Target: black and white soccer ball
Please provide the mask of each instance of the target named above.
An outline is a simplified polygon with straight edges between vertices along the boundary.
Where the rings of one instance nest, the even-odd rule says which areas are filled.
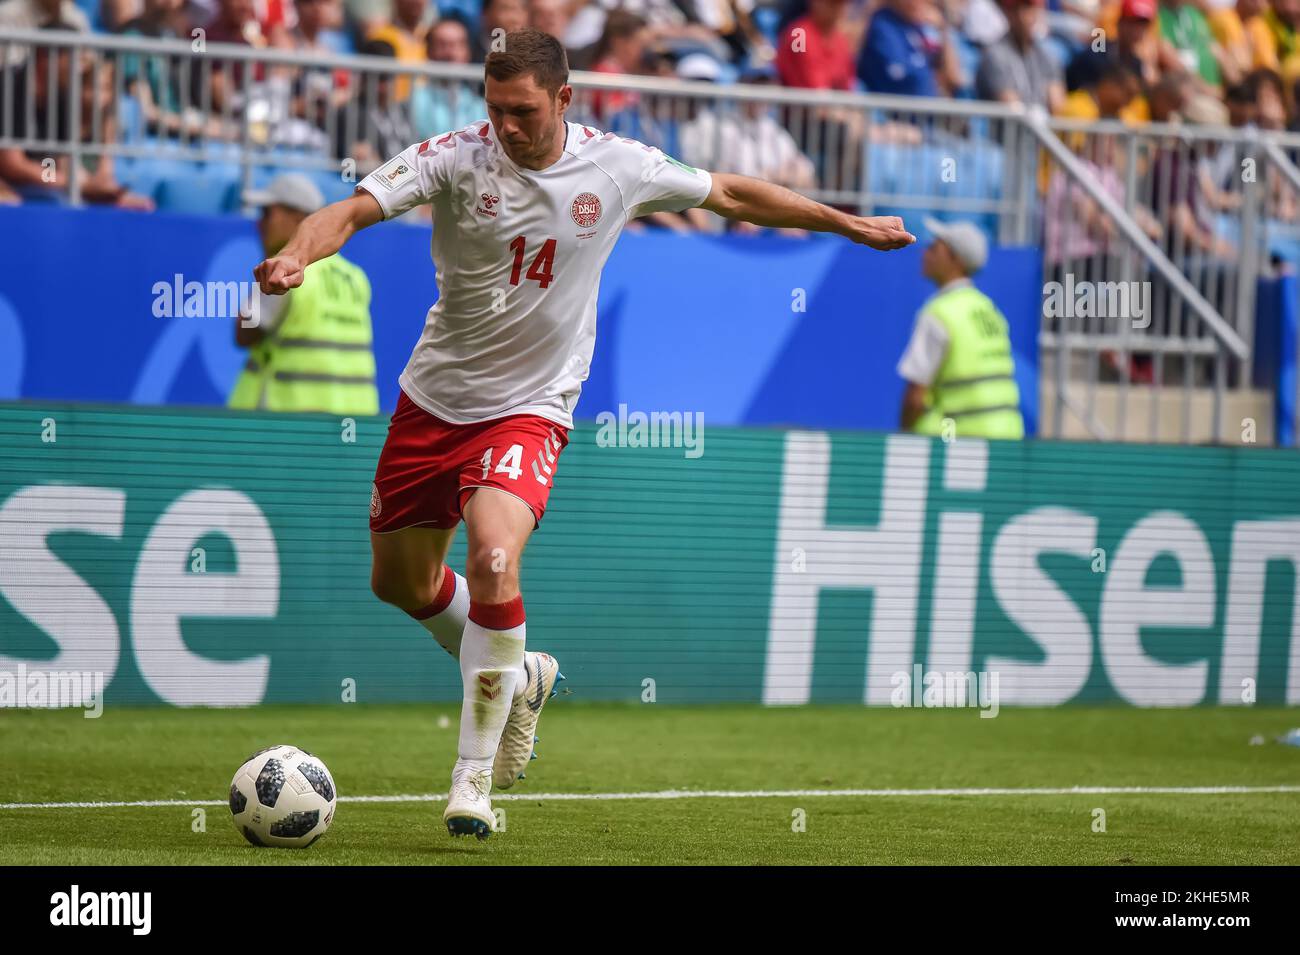
[[[337,791],[328,769],[318,757],[292,746],[276,745],[255,753],[237,770],[231,783],[229,804],[235,826],[249,842],[256,846],[291,848],[305,848],[323,836],[333,821],[337,800]]]

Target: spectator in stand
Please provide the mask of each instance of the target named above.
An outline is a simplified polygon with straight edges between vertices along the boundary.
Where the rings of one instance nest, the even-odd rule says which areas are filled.
[[[1162,0],[1157,17],[1161,39],[1172,47],[1185,70],[1200,80],[1208,91],[1220,92],[1224,84],[1224,70],[1232,70],[1232,64],[1226,60],[1220,47],[1215,41],[1207,19],[1195,0]],[[1229,74],[1229,82],[1236,82],[1240,76]]]
[[[757,177],[797,191],[805,192],[815,187],[814,165],[800,150],[793,137],[772,115],[772,108],[764,102],[746,100],[736,104],[734,109],[716,110],[707,107],[699,109],[694,117],[683,125],[680,135],[682,160],[689,164],[718,171]],[[759,88],[776,82],[775,70],[769,66],[752,68],[743,73],[740,82]],[[734,227],[734,231],[749,233],[762,231],[760,227],[747,223]],[[790,234],[806,234],[799,230],[783,230]]]
[[[61,28],[90,33],[91,25],[88,17],[73,0],[0,0],[0,33],[10,29],[35,30],[58,23]],[[8,45],[0,44],[0,70],[9,65],[15,67],[26,62],[30,48],[18,44]]]
[[[398,62],[409,64],[419,64],[427,62],[427,32],[431,7],[427,5],[426,0],[393,0],[393,20],[372,29],[367,36],[367,40],[387,44],[393,51]],[[404,102],[410,96],[411,80],[410,76],[399,76],[393,92],[398,102]]]
[[[976,77],[976,90],[981,99],[1038,106],[1053,113],[1060,109],[1065,99],[1063,72],[1059,63],[1038,35],[1043,23],[1043,0],[1002,0],[1002,6],[1009,23],[1008,35],[984,51]]]
[[[1143,89],[1153,86],[1160,78],[1158,29],[1154,25],[1157,9],[1156,0],[1123,0],[1122,4],[1104,9],[1097,28],[1107,31],[1105,48],[1097,50],[1091,42],[1072,58],[1066,72],[1067,88],[1075,90],[1095,84],[1100,71],[1109,60],[1116,59],[1128,65],[1136,74]],[[1129,109],[1145,116],[1147,112],[1144,96],[1140,95]],[[1114,20],[1108,20],[1108,15],[1113,12]]]
[[[306,68],[290,70],[294,114],[309,121],[322,130],[329,126],[329,113],[342,109],[351,97],[351,72],[345,69]],[[278,27],[274,45],[300,52],[327,55],[334,52],[334,44],[328,36],[341,23],[342,11],[338,0],[295,0],[295,21],[292,27]]]
[[[1177,56],[1170,44],[1162,43],[1157,19],[1158,7],[1157,0],[1112,0],[1103,6],[1097,21],[1098,28],[1104,31],[1108,45],[1114,45],[1122,56],[1137,61],[1141,66],[1140,74],[1145,87],[1150,90],[1167,70],[1182,68]]]
[[[928,0],[888,0],[872,17],[857,62],[857,75],[866,89],[880,93],[923,96],[952,96],[963,84],[962,72],[947,18]]]
[[[91,25],[88,17],[73,0],[3,0],[0,4],[0,29],[16,29],[33,30],[57,23],[68,29],[80,32],[91,32]]]
[[[1155,22],[1158,9],[1156,0],[1125,0],[1120,7],[1116,31],[1117,52],[1120,57],[1137,67],[1144,87],[1149,88],[1158,82],[1161,74],[1159,32]]]
[[[615,75],[633,74],[639,72],[651,38],[649,27],[639,15],[616,9],[606,17],[604,31],[594,51],[592,72]],[[591,110],[598,123],[606,123],[611,116],[636,104],[638,98],[634,92],[615,90],[597,90],[590,93]]]
[[[369,172],[387,157],[396,155],[417,139],[404,105],[396,96],[401,77],[394,78],[390,73],[375,73],[363,84],[360,93],[359,127],[353,149],[347,154],[356,157],[358,177]],[[369,56],[395,58],[396,52],[389,43],[379,40],[370,40],[363,43],[358,53]]]
[[[235,124],[228,123],[214,110],[205,115],[196,105],[202,91],[191,89],[192,102],[184,101],[182,81],[194,82],[198,74],[193,69],[193,61],[181,55],[140,55],[125,53],[120,58],[124,88],[140,107],[143,132],[159,137],[202,136],[212,139],[233,139],[239,134]],[[140,15],[123,25],[122,35],[159,39],[172,39],[189,36],[179,33],[183,20],[184,0],[145,0]]]
[[[1172,142],[1162,146],[1156,156],[1151,171],[1151,193],[1156,219],[1169,224],[1165,237],[1165,253],[1180,258],[1190,255],[1199,255],[1219,259],[1235,258],[1235,249],[1215,231],[1210,197],[1206,194],[1201,173],[1202,160],[1206,158],[1204,148],[1196,143]],[[1184,121],[1194,124],[1221,125],[1227,122],[1227,113],[1222,104],[1204,96],[1197,95],[1188,98],[1179,111]],[[1153,96],[1153,114],[1157,105]]]
[[[1103,119],[1118,119],[1130,124],[1139,124],[1147,120],[1144,100],[1142,111],[1133,110],[1134,103],[1140,99],[1141,81],[1131,62],[1124,61],[1114,54],[1104,58],[1094,82],[1067,95],[1057,113],[1062,118],[1092,121]]]
[[[1207,140],[1198,145],[1197,171],[1200,193],[1211,217],[1216,213],[1231,213],[1240,207],[1242,196],[1239,186],[1241,165],[1235,144]],[[1192,109],[1185,112],[1188,121],[1211,126],[1228,126],[1231,121],[1231,111],[1222,101],[1199,96]]]
[[[124,26],[138,15],[140,5],[138,0],[102,0],[99,4],[99,13],[96,25],[99,31],[109,33],[122,33]]]
[[[778,42],[775,62],[782,83],[787,86],[809,89],[838,90],[852,90],[854,82],[854,65],[849,41],[843,29],[847,0],[810,0],[807,13],[791,22]]]
[[[294,15],[288,23],[277,28],[272,38],[274,45],[294,51],[330,55],[339,50],[340,42],[335,36],[342,23],[342,12],[340,0],[293,0]]]
[[[508,33],[525,28],[529,23],[529,13],[524,0],[483,0],[479,23],[480,27],[475,62],[482,62],[488,52],[492,51],[494,40],[500,43]]]
[[[769,63],[774,55],[774,50],[752,20],[753,0],[693,0],[695,9],[702,26],[718,36],[726,46],[729,60],[737,62],[753,61],[759,64]]]
[[[183,36],[190,37],[196,29],[204,30],[214,17],[217,11],[217,0],[182,0],[181,8],[173,19],[175,29]]]
[[[488,115],[484,101],[470,84],[456,81],[450,85],[439,83],[428,83],[418,86],[411,98],[411,117],[416,139],[439,134],[451,130],[460,129]],[[429,61],[443,63],[466,64],[471,63],[471,49],[468,29],[460,20],[447,18],[439,21],[431,27],[428,33]]]
[[[1257,125],[1256,89],[1252,86],[1249,76],[1239,84],[1228,88],[1225,92],[1225,104],[1228,110],[1230,125],[1235,128],[1243,128]]]
[[[602,36],[607,18],[615,9],[636,15],[646,22],[653,40],[674,40],[693,41],[693,45],[714,48],[714,53],[724,54],[725,44],[710,30],[701,24],[692,0],[572,0],[570,7],[572,18],[563,41],[565,46],[575,51],[575,58],[582,63],[593,62],[588,52]]]
[[[570,0],[529,0],[528,4],[529,26],[562,40],[566,36],[572,17]]]
[[[1274,38],[1279,61],[1279,70],[1287,88],[1293,89],[1296,82],[1300,77],[1300,0],[1272,0],[1272,5],[1265,15],[1266,22]],[[1292,110],[1295,111],[1295,100],[1291,101]]]
[[[1128,253],[1128,247],[1121,237],[1114,221],[1074,178],[1058,166],[1053,173],[1043,208],[1045,259],[1054,281],[1064,282],[1066,272],[1074,272],[1077,280],[1094,280],[1119,274],[1121,270],[1114,259]],[[1088,136],[1087,145],[1076,150],[1081,163],[1117,205],[1125,206],[1125,188],[1121,173],[1116,137],[1110,134]],[[1158,240],[1162,234],[1159,222],[1142,206],[1133,208],[1134,219],[1151,240]]]
[[[1280,131],[1287,128],[1287,114],[1285,89],[1281,77],[1274,71],[1266,69],[1258,69],[1247,75],[1244,84],[1255,93],[1255,125],[1262,129],[1274,131]]]
[[[1191,98],[1192,92],[1188,75],[1176,72],[1163,75],[1159,82],[1149,90],[1147,96],[1151,121],[1156,124],[1177,122],[1181,111]]]
[[[253,0],[221,0],[216,15],[202,31],[205,42],[257,47],[266,47],[268,43],[257,17]],[[211,110],[215,115],[228,111],[236,112],[245,86],[246,65],[242,60],[230,63],[229,72],[224,65],[227,61],[215,58],[211,71]],[[190,105],[200,105],[202,93],[195,88],[192,92],[195,102]],[[254,77],[261,79],[261,70],[256,66],[252,71]]]
[[[258,47],[266,47],[268,43],[256,14],[255,0],[220,0],[214,17],[205,28],[205,40],[210,43],[224,43]]]
[[[810,0],[807,14],[790,21],[777,48],[775,66],[784,85],[809,89],[852,90],[855,81],[853,56],[845,30],[846,0]],[[816,106],[787,113],[786,126],[797,125],[808,140],[821,144],[822,148],[813,156],[818,182],[827,189],[856,193],[859,187],[861,159],[866,131],[863,111],[833,106]]]
[[[433,19],[432,9],[425,0],[393,0],[391,20],[370,30],[366,36],[366,40],[375,40],[387,43],[394,51],[399,63],[421,63],[426,61],[426,35],[429,21]]]
[[[961,22],[961,34],[972,43],[980,47],[988,46],[1002,39],[1008,30],[1008,22],[997,0],[968,0]]]
[[[1279,64],[1273,36],[1265,19],[1266,0],[1236,0],[1235,5],[1218,6],[1209,10],[1208,17],[1213,35],[1238,74],[1243,76],[1253,70],[1263,68],[1278,71]]]
[[[1300,44],[1297,37],[1297,28],[1300,24],[1300,0],[1271,0],[1269,7],[1264,13],[1265,22],[1274,38],[1274,46],[1280,62],[1285,64],[1288,59],[1300,53]]]
[[[113,105],[113,61],[101,61],[96,73],[94,55],[79,50],[80,82],[74,90],[73,51],[68,48],[34,47],[30,63],[0,71],[0,128],[16,139],[106,145],[116,141],[116,120]],[[69,203],[73,158],[67,153],[27,152],[18,147],[0,148],[0,191],[9,202],[16,193],[24,202]],[[149,211],[154,205],[148,198],[133,194],[115,178],[111,156],[82,156],[79,180],[80,197],[86,202]],[[69,126],[74,96],[78,97],[82,127],[75,131]],[[74,27],[55,22],[41,28],[53,32],[78,32]]]
[[[145,131],[156,136],[170,136],[186,131],[197,132],[202,126],[201,116],[182,102],[177,84],[179,65],[174,57],[124,54],[121,60],[124,88],[139,103]],[[184,0],[144,0],[141,14],[123,25],[122,35],[159,39],[173,39],[179,36],[175,28],[175,18]]]

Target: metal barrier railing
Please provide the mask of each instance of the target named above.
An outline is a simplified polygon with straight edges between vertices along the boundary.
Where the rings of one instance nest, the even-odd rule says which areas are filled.
[[[1253,139],[1233,130],[1206,130],[1154,124],[1136,130],[1117,122],[1084,124],[1059,120],[1037,125],[1046,158],[1038,174],[1043,193],[1045,302],[1057,291],[1065,308],[1046,307],[1040,341],[1053,373],[1057,395],[1050,434],[1063,434],[1067,410],[1098,437],[1167,440],[1172,426],[1179,441],[1225,438],[1224,395],[1249,387],[1256,285],[1262,262],[1261,190],[1252,187],[1274,175]],[[1129,391],[1136,383],[1148,389],[1145,429],[1134,429],[1128,418]],[[1210,429],[1198,426],[1199,411],[1190,400],[1199,388],[1212,395]],[[1181,402],[1172,406],[1163,400],[1171,376],[1178,376]],[[1099,394],[1103,383],[1119,395],[1099,414]],[[1219,213],[1230,208],[1237,214],[1225,222]]]
[[[1000,104],[805,90],[576,73],[570,118],[649,142],[691,164],[775,180],[831,205],[879,214],[974,218],[1002,244],[1039,245],[1044,251],[1043,372],[1056,382],[1043,433],[1063,435],[1071,418],[1095,437],[1197,440],[1193,396],[1213,394],[1213,439],[1224,439],[1223,397],[1250,386],[1256,278],[1264,272],[1269,237],[1292,229],[1300,251],[1299,191],[1288,157],[1300,154],[1300,136],[1227,129],[1054,120]],[[164,177],[181,165],[213,171],[231,182],[236,197],[272,168],[304,169],[349,185],[406,145],[483,117],[481,65],[401,64],[383,57],[333,56],[182,41],[41,31],[0,31],[0,48],[26,52],[0,74],[0,148],[16,147],[51,164],[74,202],[96,186],[104,161],[162,168]],[[1068,293],[1082,289],[1131,297],[1083,314]],[[1129,397],[1140,388],[1147,395],[1145,430],[1132,427]],[[1176,390],[1184,410],[1171,435],[1165,394]],[[1249,161],[1255,177],[1223,175]]]

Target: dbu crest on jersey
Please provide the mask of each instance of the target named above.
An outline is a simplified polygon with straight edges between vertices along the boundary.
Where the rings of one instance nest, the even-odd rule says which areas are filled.
[[[381,515],[381,500],[376,483],[372,483],[372,491],[370,503],[370,517],[376,519]]]
[[[596,224],[602,214],[602,207],[599,197],[589,192],[584,192],[574,199],[571,208],[571,215],[576,224],[583,228],[590,228]]]

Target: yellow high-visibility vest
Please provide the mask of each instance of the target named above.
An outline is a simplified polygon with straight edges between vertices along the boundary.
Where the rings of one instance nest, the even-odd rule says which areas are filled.
[[[972,286],[964,285],[933,296],[923,308],[924,312],[936,318],[947,331],[949,344],[946,355],[929,390],[929,408],[912,429],[919,433],[942,435],[944,419],[952,419],[957,436],[1015,439],[1024,438],[1024,423],[1019,407],[1019,391],[1014,376],[1014,363],[1007,321],[989,298]]]
[[[232,408],[295,412],[317,411],[345,415],[373,415],[379,412],[370,310],[371,288],[363,271],[337,254],[307,266],[302,285],[290,292],[284,317],[275,331],[253,348],[227,404]]]

